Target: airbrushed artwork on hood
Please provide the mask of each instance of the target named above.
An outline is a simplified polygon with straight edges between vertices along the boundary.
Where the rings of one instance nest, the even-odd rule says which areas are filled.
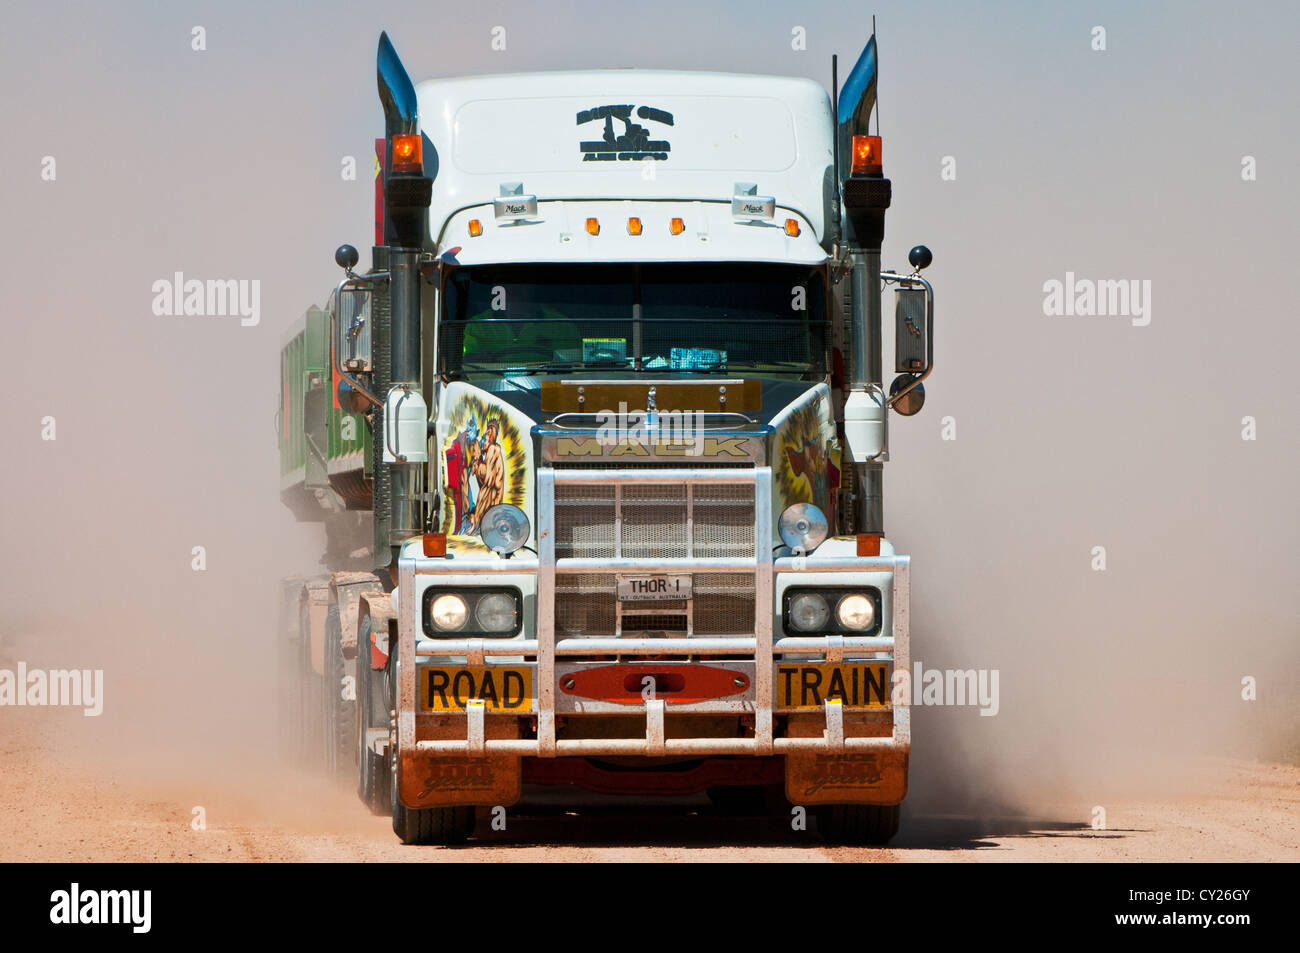
[[[832,527],[836,526],[836,507],[840,482],[841,451],[830,409],[829,390],[820,384],[774,419],[772,466],[774,471],[777,514],[793,503],[812,502],[825,513]]]
[[[449,393],[448,435],[443,445],[443,479],[441,528],[450,538],[478,546],[482,518],[489,508],[499,503],[510,503],[529,513],[528,489],[530,464],[527,425],[509,405],[498,403],[467,387],[452,385],[459,393]]]

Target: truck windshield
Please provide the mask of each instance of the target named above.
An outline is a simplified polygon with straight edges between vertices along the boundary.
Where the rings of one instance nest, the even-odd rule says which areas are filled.
[[[455,269],[445,283],[440,341],[442,371],[456,376],[542,374],[597,370],[644,372],[729,372],[822,377],[829,329],[823,271],[805,266],[743,263],[669,264],[496,265]]]

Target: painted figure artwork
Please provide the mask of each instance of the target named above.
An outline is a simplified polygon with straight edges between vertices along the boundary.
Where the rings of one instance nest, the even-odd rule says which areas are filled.
[[[457,405],[452,418],[452,432],[444,447],[445,483],[444,524],[449,535],[467,537],[478,536],[485,515],[491,507],[503,502],[523,505],[526,471],[521,435],[502,407],[489,405],[476,397],[468,396]]]
[[[830,440],[825,441],[824,446],[806,439],[801,448],[786,445],[785,450],[790,470],[793,476],[808,479],[811,489],[811,501],[828,508],[832,500],[832,493],[839,487],[839,469],[834,460],[834,449]]]
[[[477,484],[478,494],[473,506],[472,523],[468,533],[476,533],[487,510],[503,501],[505,470],[503,452],[499,441],[500,423],[499,418],[493,417],[486,422],[484,436],[480,441],[471,445],[470,469]]]
[[[471,454],[479,455],[476,423],[471,421],[470,426],[455,436],[450,446],[445,450],[448,493],[454,505],[454,520],[451,532],[457,535],[472,535],[472,530],[475,502],[472,480]]]
[[[812,502],[822,509],[835,526],[840,477],[841,455],[823,396],[819,394],[793,411],[778,427],[777,444],[779,457],[774,462],[777,495],[783,506],[798,502]]]

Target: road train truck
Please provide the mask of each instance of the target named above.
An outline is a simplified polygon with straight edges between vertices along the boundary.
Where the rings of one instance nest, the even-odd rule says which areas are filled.
[[[281,499],[298,519],[323,524],[326,552],[314,572],[281,581],[281,713],[295,753],[346,779],[406,844],[454,843],[536,795],[708,796],[720,811],[759,810],[816,820],[808,827],[833,842],[884,843],[896,832],[909,774],[910,710],[892,675],[909,669],[909,561],[884,534],[882,484],[890,412],[916,414],[933,361],[933,288],[921,275],[932,254],[914,246],[909,269],[881,271],[884,217],[892,199],[878,130],[874,34],[834,95],[809,78],[624,69],[443,78],[414,85],[385,33],[376,60],[385,135],[376,141],[376,231],[368,269],[350,244],[334,255],[344,274],[323,308],[311,308],[283,341],[278,417]],[[895,380],[882,386],[882,299],[893,292]]]

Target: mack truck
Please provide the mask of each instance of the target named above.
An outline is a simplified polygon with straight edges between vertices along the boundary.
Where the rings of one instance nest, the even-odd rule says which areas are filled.
[[[540,790],[642,797],[706,795],[722,810],[812,815],[829,842],[885,844],[898,830],[912,744],[908,700],[893,677],[909,670],[909,560],[884,532],[883,487],[890,410],[907,417],[920,411],[933,361],[933,289],[921,273],[933,256],[920,244],[909,253],[910,270],[882,270],[881,250],[892,187],[884,172],[876,102],[875,32],[841,85],[833,58],[830,93],[811,78],[624,69],[439,78],[414,86],[386,33],[378,39],[377,78],[385,131],[375,142],[375,234],[368,268],[351,244],[335,252],[343,274],[323,308],[312,307],[283,340],[278,417],[281,499],[297,519],[322,524],[327,547],[318,567],[280,583],[281,716],[293,754],[346,783],[409,844],[452,844],[472,837],[477,817],[501,816]],[[895,380],[883,387],[884,292],[893,291]]]

